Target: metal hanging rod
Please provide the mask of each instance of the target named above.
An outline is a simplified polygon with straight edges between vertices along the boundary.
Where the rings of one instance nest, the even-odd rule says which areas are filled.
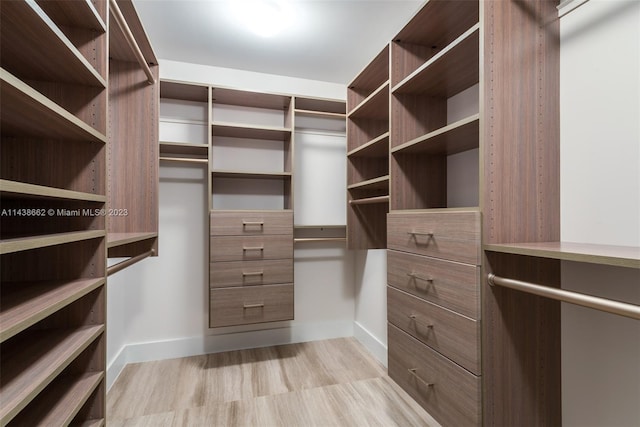
[[[315,242],[346,242],[346,237],[317,237],[312,238],[294,238],[294,243]]]
[[[140,49],[118,5],[117,4],[116,0],[110,0],[110,10],[116,23],[122,32],[129,46],[133,52],[139,64],[145,73],[149,84],[156,84],[155,78]]]
[[[186,162],[197,163],[208,163],[208,159],[189,158],[183,157],[159,157],[159,160],[164,161]]]
[[[155,254],[155,250],[152,250],[136,256],[127,259],[123,261],[113,265],[107,268],[107,277],[142,260]]]
[[[640,320],[640,306],[608,299],[550,287],[535,284],[518,280],[503,278],[490,273],[487,277],[489,285],[493,286],[497,285],[556,300],[586,307],[639,320]]]

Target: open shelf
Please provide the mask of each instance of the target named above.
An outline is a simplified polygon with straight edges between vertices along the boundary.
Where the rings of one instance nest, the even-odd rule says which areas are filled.
[[[437,53],[441,51],[472,26],[479,22],[479,4],[477,0],[470,1],[429,1],[424,6],[406,25],[395,38],[392,44],[392,86],[396,85]]]
[[[39,426],[69,425],[85,403],[104,378],[103,372],[89,372],[81,375],[63,375],[52,382],[47,388],[47,393],[39,395],[16,417],[12,421],[10,426]]]
[[[102,143],[106,143],[107,137],[78,118],[3,69],[0,69],[0,95],[2,115],[1,120],[2,134],[12,136],[27,136],[50,139],[63,139]]]
[[[367,98],[389,80],[389,45],[386,45],[384,49],[368,64],[348,86],[347,95],[347,112],[350,113]]]
[[[183,155],[192,156],[196,158],[208,158],[208,146],[203,144],[178,143],[166,142],[160,142],[160,155],[170,155],[168,156]]]
[[[350,118],[361,118],[381,120],[388,120],[389,116],[389,83],[387,80],[368,97],[349,112],[348,117]]]
[[[5,254],[57,245],[104,237],[106,233],[104,230],[88,230],[86,231],[81,231],[43,235],[6,239],[0,240],[0,254]]]
[[[158,232],[115,232],[111,233],[111,232],[107,234],[107,248],[112,248],[151,239],[154,239],[158,237]]]
[[[458,153],[479,147],[479,113],[472,116],[461,120],[414,139],[391,149],[392,153],[400,152],[403,153],[420,153],[443,154],[449,155]]]
[[[72,200],[98,202],[106,202],[106,196],[49,187],[1,179],[0,180],[0,194],[4,197],[9,198],[13,197],[45,199],[62,200]]]
[[[160,98],[181,100],[208,103],[208,86],[203,86],[187,83],[162,80],[160,83]]]
[[[311,115],[318,114],[333,117],[344,118],[346,115],[346,105],[344,101],[329,100],[327,99],[311,98],[295,97],[295,114],[307,114]]]
[[[3,283],[0,311],[0,343],[8,339],[99,287],[105,283],[104,277],[95,278],[61,281]]]
[[[468,30],[452,43],[429,60],[392,89],[393,94],[400,93],[421,94],[436,97],[448,98],[479,82],[479,23]]]
[[[360,205],[377,204],[388,203],[389,201],[389,197],[390,196],[386,195],[384,196],[380,196],[370,197],[359,199],[354,199],[349,201],[350,206],[351,205]]]
[[[81,0],[72,2],[66,1],[36,0],[38,4],[50,18],[58,24],[75,28],[82,28],[92,30],[101,33],[106,33],[106,25],[90,0]]]
[[[347,187],[348,190],[379,190],[386,189],[388,192],[389,184],[389,175],[379,177],[352,184]]]
[[[285,109],[289,108],[291,101],[291,96],[286,95],[251,92],[247,91],[223,88],[212,88],[212,100],[214,104],[220,104],[269,109]]]
[[[216,170],[212,170],[212,176],[219,178],[233,178],[256,179],[289,179],[292,177],[292,173],[288,172],[261,172],[239,171]]]
[[[4,425],[31,402],[35,397],[104,331],[104,325],[97,325],[59,330],[42,330],[24,333],[15,338],[20,340],[6,345],[11,345],[11,352],[3,348],[3,357],[1,361],[2,375],[0,390],[0,401],[4,402],[0,409],[0,422]]]
[[[24,79],[61,82],[106,88],[107,84],[105,80],[78,50],[49,17],[35,2],[19,1],[9,1],[2,4],[1,54],[4,67]],[[32,40],[47,41],[43,42],[31,43]]]
[[[484,245],[484,250],[492,252],[496,252],[562,260],[605,265],[625,267],[640,269],[640,247],[620,246],[563,242],[537,242],[532,243],[490,244]]]
[[[286,138],[290,137],[292,132],[290,128],[270,126],[257,126],[242,124],[214,122],[212,125],[213,136],[217,136],[241,138],[272,140],[283,140]]]
[[[381,135],[350,151],[347,154],[348,157],[371,157],[376,158],[387,157],[389,153],[389,132],[387,131]]]

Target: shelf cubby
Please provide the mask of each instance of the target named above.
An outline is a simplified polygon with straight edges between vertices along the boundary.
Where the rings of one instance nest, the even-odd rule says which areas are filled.
[[[471,116],[430,132],[396,147],[392,148],[391,153],[417,153],[440,154],[452,155],[479,147],[479,113]]]
[[[389,179],[389,175],[385,175],[380,177],[374,178],[356,183],[354,184],[348,185],[347,190],[378,190],[385,189],[388,193]]]
[[[102,195],[62,189],[39,185],[0,179],[0,192],[5,200],[14,198],[25,199],[48,200],[68,200],[92,202],[106,202],[106,196]]]
[[[346,156],[354,158],[358,157],[375,158],[387,158],[389,154],[389,133],[388,131],[349,151]]]
[[[383,84],[389,80],[389,46],[387,45],[358,75],[348,86],[347,95],[347,113],[349,114],[366,99],[383,86]]]
[[[294,111],[295,115],[307,115],[313,117],[318,116],[323,117],[343,119],[346,117],[346,105],[344,101],[340,101],[316,98],[294,97],[295,107]]]
[[[291,128],[271,126],[255,126],[243,124],[214,122],[212,125],[213,136],[253,139],[272,140],[283,140],[291,136]]]
[[[159,156],[180,157],[202,159],[208,159],[208,152],[209,150],[208,145],[198,144],[182,143],[164,142],[160,141]]]

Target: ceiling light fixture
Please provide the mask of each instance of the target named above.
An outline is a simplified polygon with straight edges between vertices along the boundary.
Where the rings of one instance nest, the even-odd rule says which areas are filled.
[[[292,21],[292,17],[290,4],[283,0],[232,0],[231,4],[234,10],[235,18],[251,31],[263,37],[272,37],[279,33],[288,27]]]

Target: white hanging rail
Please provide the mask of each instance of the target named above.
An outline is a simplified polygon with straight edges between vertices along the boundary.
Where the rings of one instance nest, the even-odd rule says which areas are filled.
[[[490,273],[487,278],[489,285],[493,286],[497,285],[524,292],[556,300],[586,307],[639,320],[640,320],[640,306],[579,293],[535,284],[518,280],[503,278]]]
[[[158,158],[161,161],[167,161],[182,162],[203,163],[208,163],[208,159],[191,158],[183,157],[167,157],[163,156]]]
[[[110,10],[114,20],[123,34],[129,46],[133,52],[139,64],[145,73],[149,84],[156,84],[155,78],[150,68],[145,59],[143,54],[138,45],[133,34],[130,29],[116,1],[117,0],[110,0]]]

